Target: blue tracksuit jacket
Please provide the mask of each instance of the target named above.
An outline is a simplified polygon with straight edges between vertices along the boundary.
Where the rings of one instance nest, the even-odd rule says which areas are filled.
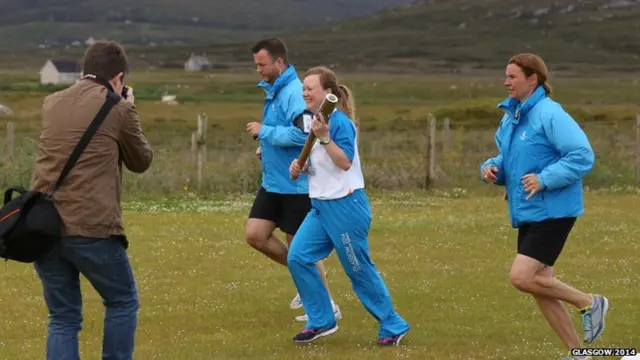
[[[495,135],[495,141],[499,150],[499,155],[486,161],[481,167],[481,171],[486,166],[495,166],[499,169],[497,184],[506,186],[511,224],[515,228],[526,222],[536,222],[548,219],[580,216],[584,213],[582,178],[591,171],[595,160],[594,153],[586,135],[577,123],[561,106],[546,95],[544,88],[540,85],[522,105],[517,99],[507,98],[497,106],[506,112]],[[536,174],[542,187],[541,191],[528,200],[521,178],[528,173]]]
[[[286,71],[281,74],[273,84],[262,81],[257,85],[265,90],[266,96],[264,103],[262,126],[258,136],[262,149],[262,186],[269,192],[285,194],[308,194],[308,176],[302,173],[297,180],[290,180],[289,166],[299,155],[308,136],[301,130],[293,125],[294,119],[304,111],[306,107],[302,94],[302,83],[298,77],[293,66],[289,65]]]

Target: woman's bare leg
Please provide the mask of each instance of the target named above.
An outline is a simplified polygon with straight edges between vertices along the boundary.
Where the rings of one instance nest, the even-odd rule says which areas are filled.
[[[569,352],[571,349],[581,347],[580,341],[569,314],[562,301],[560,300],[547,297],[535,294],[532,294],[538,305],[542,313],[551,327],[558,335]],[[539,270],[536,276],[547,277],[553,277],[553,267],[544,267],[540,270]]]

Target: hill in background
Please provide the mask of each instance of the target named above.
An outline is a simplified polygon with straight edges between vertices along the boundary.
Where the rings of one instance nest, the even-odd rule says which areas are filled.
[[[232,1],[190,0],[34,0],[0,0],[0,48],[36,48],[40,45],[69,45],[76,41],[81,43],[91,36],[95,38],[112,38],[130,44],[208,44],[219,41],[234,40],[258,36],[264,33],[297,30],[359,16],[368,15],[387,7],[407,4],[414,0],[236,0]]]
[[[593,70],[640,70],[640,0],[538,0],[526,3],[518,0],[433,0],[412,6],[388,11],[335,26],[319,28],[292,38],[291,45],[302,50],[300,54],[311,57],[322,56],[337,64],[350,64],[360,69],[379,67],[383,64],[399,68],[426,69],[436,67],[456,69],[477,69],[502,67],[513,54],[521,52],[536,52],[554,65],[555,70],[579,68],[586,72]]]
[[[209,35],[207,45],[198,44],[163,47],[136,46],[128,48],[137,66],[181,67],[190,52],[207,52],[219,67],[250,66],[251,58],[248,49],[257,38],[267,34],[278,34],[286,40],[292,53],[292,61],[302,68],[322,63],[344,70],[368,72],[377,71],[421,72],[434,70],[455,72],[502,68],[511,55],[521,52],[534,52],[544,56],[553,71],[572,71],[582,74],[604,71],[636,71],[640,69],[640,0],[538,0],[525,4],[518,0],[432,0],[381,11],[374,14],[339,22],[327,23],[323,21],[314,24],[309,19],[329,18],[327,2],[294,1],[304,15],[295,26],[295,20],[272,22],[270,17],[260,17],[262,23],[243,22],[237,19],[253,19],[250,12],[240,12],[235,16],[212,16],[205,27],[204,16],[199,29]],[[396,0],[378,1],[333,0],[339,9],[368,5],[372,11]],[[253,24],[246,30],[262,28],[248,37],[224,39],[224,31],[229,31],[249,23]],[[60,55],[60,50],[32,53],[33,57]],[[100,13],[109,13],[110,5],[96,2],[102,6]],[[72,50],[69,56],[81,56],[82,49]],[[289,19],[293,17],[274,14],[272,18]],[[130,34],[124,34],[111,38],[126,39]],[[219,26],[222,30],[211,31],[208,26]],[[182,10],[182,20],[192,11]],[[217,7],[202,0],[202,6]],[[295,6],[290,6],[287,11],[294,13]],[[28,25],[15,25],[21,29],[27,29]],[[171,26],[184,26],[174,21]],[[174,37],[181,34],[176,27]],[[357,14],[344,10],[342,14]],[[152,0],[141,0],[141,5]],[[13,58],[23,61],[18,55]],[[176,15],[181,13],[175,7]],[[212,10],[203,13],[216,13]]]

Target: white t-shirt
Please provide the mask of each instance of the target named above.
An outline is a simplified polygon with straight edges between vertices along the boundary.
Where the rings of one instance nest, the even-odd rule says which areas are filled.
[[[333,161],[322,144],[321,146],[317,140],[312,147],[309,159],[309,197],[322,200],[338,199],[346,196],[358,189],[364,188],[364,180],[358,151],[356,127],[351,120],[344,112],[337,110],[331,114],[329,121],[329,131],[332,141],[343,150],[352,163],[351,167],[346,171],[338,167]]]

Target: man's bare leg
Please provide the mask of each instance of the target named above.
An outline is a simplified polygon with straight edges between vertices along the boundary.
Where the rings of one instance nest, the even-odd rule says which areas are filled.
[[[515,259],[511,269],[510,276],[511,283],[518,289],[525,292],[549,298],[561,300],[571,304],[578,309],[584,309],[592,304],[593,299],[592,296],[576,289],[562,282],[555,277],[541,276],[538,273],[545,265],[534,259],[524,255],[518,254]]]
[[[577,333],[573,325],[572,321],[568,312],[561,300],[551,298],[533,294],[533,296],[547,321],[560,338],[563,343],[569,351],[574,348],[580,348],[581,344]],[[536,276],[547,277],[553,277],[553,268],[551,267],[545,266],[537,272]]]
[[[285,233],[287,244],[290,249],[291,244],[293,240],[294,236],[293,234]]]
[[[247,243],[273,260],[284,266],[287,266],[287,257],[288,249],[286,245],[274,235],[275,223],[269,220],[249,218],[247,222],[246,229],[246,239]]]

